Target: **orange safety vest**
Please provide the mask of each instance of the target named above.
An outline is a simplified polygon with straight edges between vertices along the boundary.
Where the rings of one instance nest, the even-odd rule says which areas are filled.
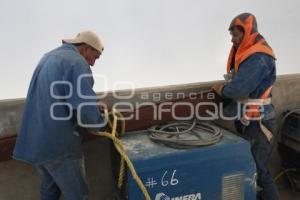
[[[234,69],[232,69],[236,74],[239,69],[241,63],[247,59],[247,58],[255,53],[264,53],[271,56],[276,60],[274,53],[272,49],[265,40],[263,36],[257,31],[257,23],[255,18],[253,14],[247,13],[243,13],[234,18],[231,23],[229,29],[231,29],[235,26],[241,26],[244,30],[244,36],[242,41],[236,52],[232,46],[228,59],[227,66],[227,74],[229,74],[231,70],[232,62],[234,62]],[[255,117],[260,117],[259,106],[260,108],[259,101],[263,104],[264,100],[268,99],[272,89],[272,85],[271,87],[267,88],[259,98],[260,99],[255,99],[256,104],[252,105],[248,105],[248,111],[246,112],[244,117],[249,120]],[[247,103],[249,99],[241,100],[245,103]],[[235,54],[235,60],[233,61],[234,52]]]

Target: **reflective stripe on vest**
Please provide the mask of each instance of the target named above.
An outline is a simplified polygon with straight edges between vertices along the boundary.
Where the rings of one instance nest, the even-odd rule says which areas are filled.
[[[264,92],[260,97],[259,99],[245,99],[241,101],[245,104],[247,104],[247,110],[244,115],[244,117],[246,120],[250,120],[254,118],[259,118],[261,113],[260,112],[260,106],[269,104],[271,103],[271,99],[269,97],[270,94],[272,89],[272,86],[270,87],[264,91]]]

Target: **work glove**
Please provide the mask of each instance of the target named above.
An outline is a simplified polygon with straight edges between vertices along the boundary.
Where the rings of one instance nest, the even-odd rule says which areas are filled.
[[[216,84],[212,86],[212,90],[218,94],[219,96],[223,97],[223,93],[224,83],[216,83]]]

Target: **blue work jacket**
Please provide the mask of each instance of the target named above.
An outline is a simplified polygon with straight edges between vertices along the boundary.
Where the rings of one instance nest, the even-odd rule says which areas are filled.
[[[104,126],[103,121],[104,121],[101,113],[96,105],[96,95],[93,89],[94,82],[90,67],[84,58],[72,44],[65,44],[45,54],[39,62],[32,77],[25,103],[20,127],[13,155],[14,159],[22,160],[34,164],[40,164],[57,159],[70,158],[82,158],[81,135],[77,132],[78,124],[84,126],[93,125],[93,128]]]
[[[274,58],[266,54],[262,53],[255,53],[247,58],[246,60],[241,63],[237,72],[234,76],[233,80],[226,84],[225,85],[222,92],[224,97],[229,99],[238,100],[245,99],[243,98],[258,99],[262,95],[264,91],[275,83],[276,79],[276,67]],[[275,117],[275,113],[274,106],[271,104],[267,105],[264,105],[263,111],[264,121]],[[228,105],[225,109],[225,114],[228,116],[236,116],[238,106],[235,101]]]

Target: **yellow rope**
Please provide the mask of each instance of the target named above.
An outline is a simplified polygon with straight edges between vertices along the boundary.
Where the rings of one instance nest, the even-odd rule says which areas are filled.
[[[118,119],[120,119],[122,124],[121,134],[123,134],[125,131],[125,120],[123,119],[123,115],[119,112],[116,110],[111,111],[113,112],[108,113],[106,109],[105,112],[105,116],[108,121],[109,126],[112,128],[112,132],[111,134],[115,137],[117,137],[118,136],[117,131],[117,125]],[[121,188],[123,184],[124,180],[125,172],[125,162],[123,158],[124,157],[121,157],[120,164],[120,169],[118,179],[118,188]],[[109,117],[112,117],[113,121],[113,123],[111,122],[111,118]]]
[[[280,177],[286,173],[284,170],[282,171],[272,179],[274,180],[272,181],[276,182]]]
[[[141,190],[146,200],[151,200],[150,196],[146,188],[137,173],[132,163],[126,154],[121,141],[117,138],[117,125],[118,119],[120,119],[122,124],[121,134],[125,132],[125,122],[123,117],[121,113],[115,110],[109,113],[108,114],[107,110],[104,111],[106,119],[108,119],[109,126],[111,127],[112,131],[111,133],[105,132],[96,132],[95,135],[108,138],[112,140],[116,149],[119,153],[121,157],[120,170],[118,181],[118,187],[120,188],[122,187],[125,173],[125,161],[134,179]],[[113,116],[113,122],[111,123],[109,116]]]
[[[282,177],[282,176],[286,174],[287,176],[288,172],[293,171],[298,171],[296,169],[292,168],[288,169],[284,169],[280,172],[279,173],[279,174],[274,177],[273,180],[274,182],[278,181],[278,179]]]

